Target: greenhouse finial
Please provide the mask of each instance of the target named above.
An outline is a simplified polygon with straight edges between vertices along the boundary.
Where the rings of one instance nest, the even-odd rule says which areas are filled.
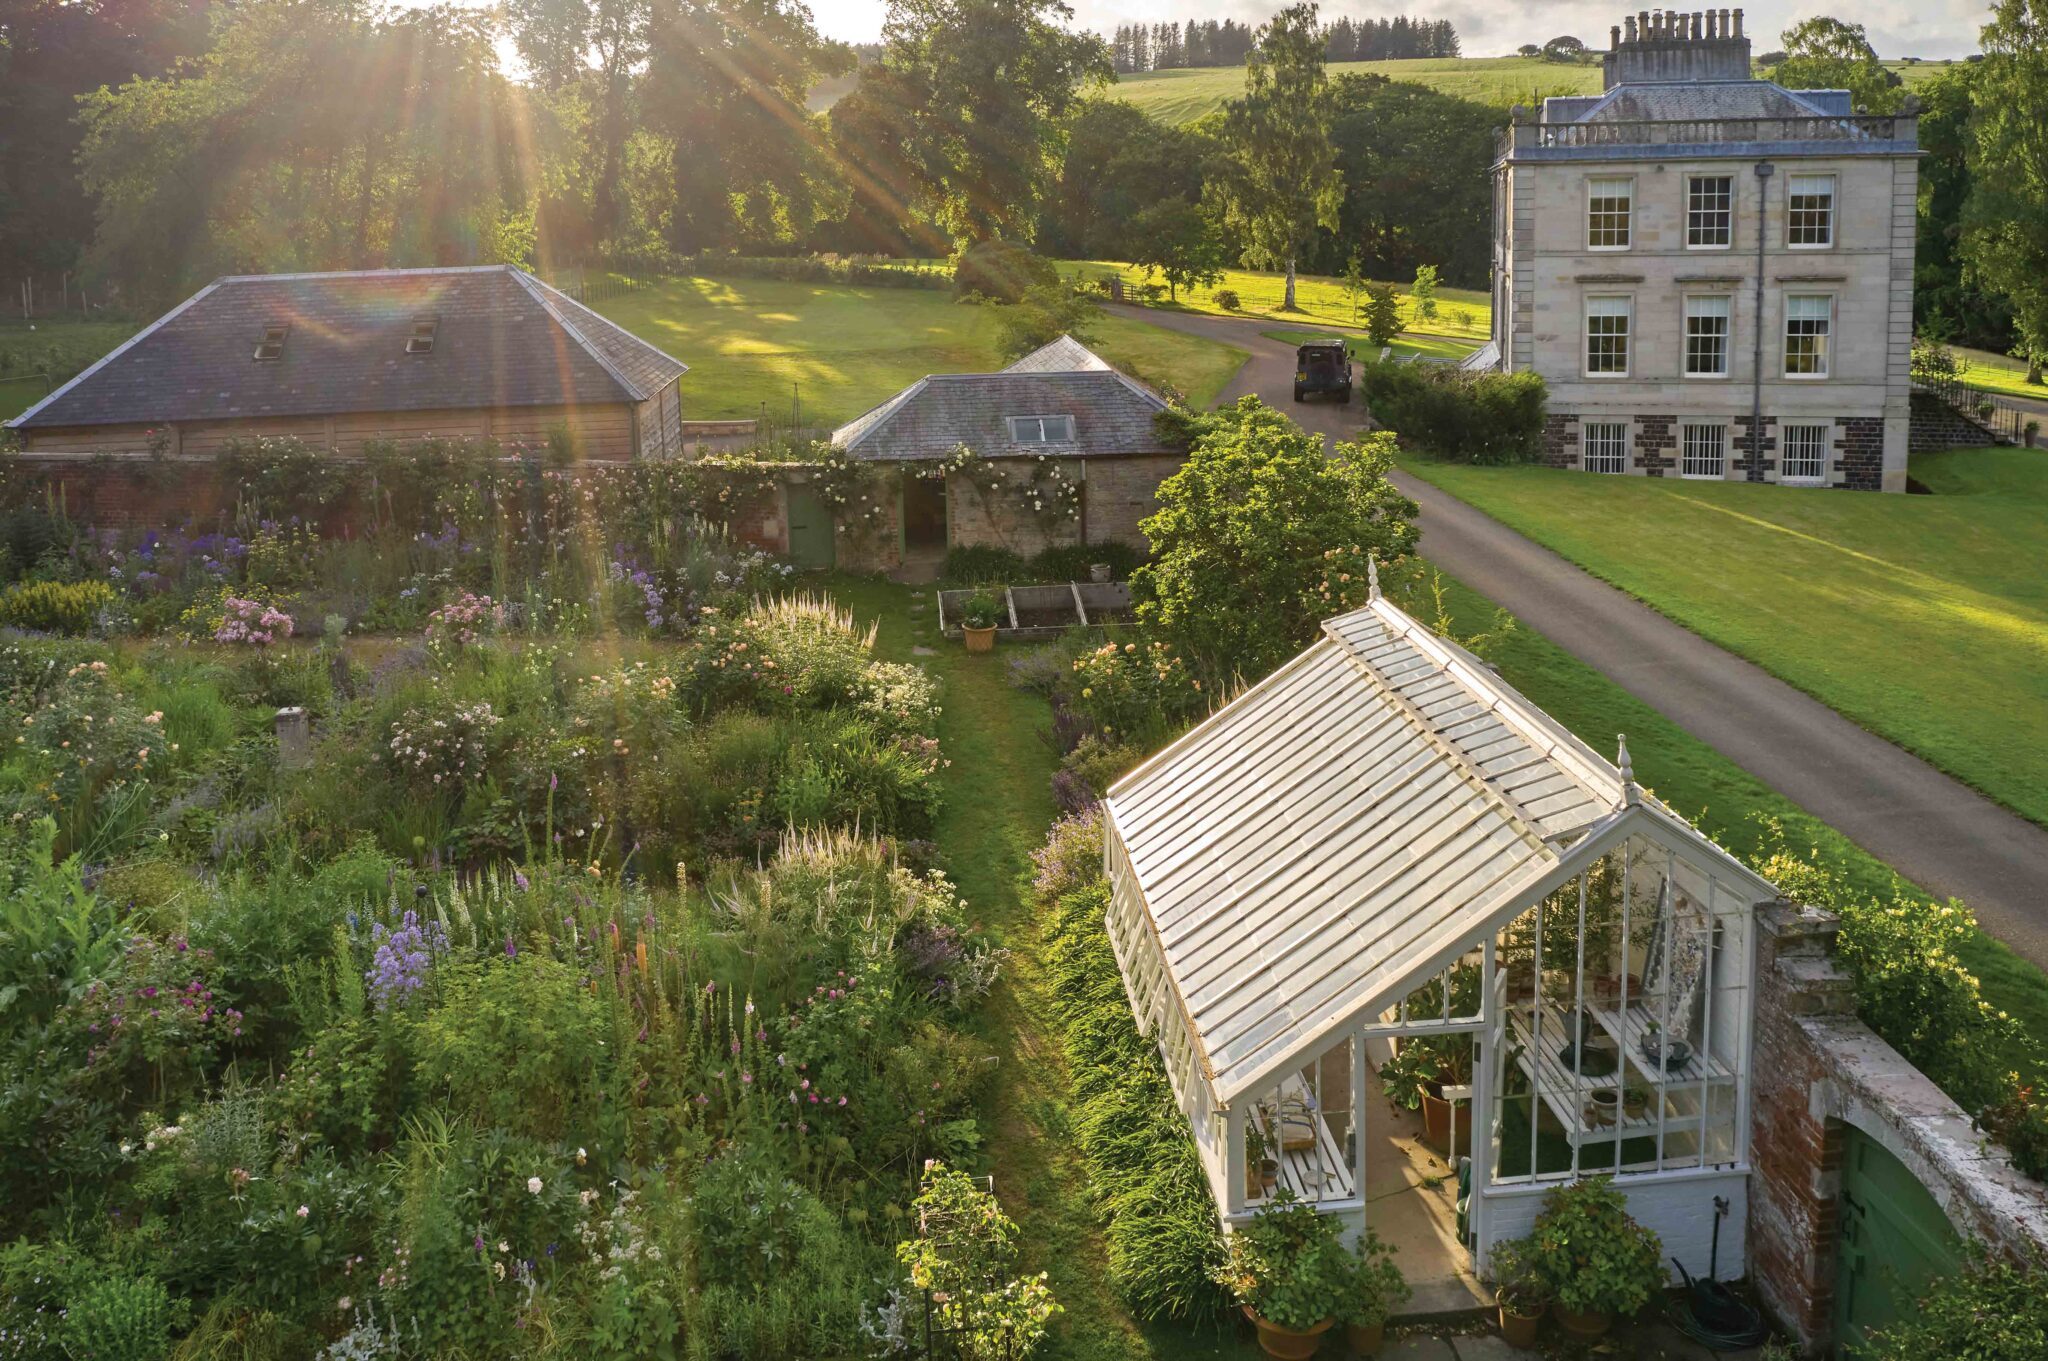
[[[1382,596],[1376,557],[1368,553],[1368,572],[1369,600],[1379,600]]]
[[[1638,791],[1635,780],[1631,757],[1627,746],[1625,733],[1617,733],[1618,751],[1616,761],[1623,788],[1624,803],[1632,805],[1638,801]]]

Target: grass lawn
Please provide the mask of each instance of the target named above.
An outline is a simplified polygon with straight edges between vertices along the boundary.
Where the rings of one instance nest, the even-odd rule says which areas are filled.
[[[1548,95],[1595,93],[1602,87],[1599,65],[1570,65],[1517,56],[1488,58],[1440,58],[1332,63],[1327,69],[1331,78],[1346,74],[1377,74],[1396,80],[1422,84],[1451,95],[1506,109],[1516,102],[1533,103]],[[1107,95],[1135,105],[1170,126],[1185,124],[1222,109],[1226,101],[1243,95],[1243,66],[1158,71],[1121,76]]]
[[[1412,337],[1404,335],[1395,339],[1389,347],[1396,357],[1413,355],[1417,357],[1457,361],[1479,348],[1473,342],[1426,335]],[[1274,329],[1261,332],[1265,337],[1295,346],[1309,340],[1327,338],[1332,331]],[[1356,360],[1375,361],[1380,350],[1362,336],[1346,334],[1346,351]]]
[[[691,366],[681,383],[685,414],[692,419],[768,417],[789,424],[794,404],[804,425],[841,424],[928,373],[984,371],[999,367],[993,318],[982,308],[955,303],[945,291],[917,288],[871,288],[772,280],[692,278],[670,279],[653,289],[631,293],[598,306],[606,316]],[[1244,362],[1243,350],[1119,317],[1104,317],[1096,327],[1097,347],[1107,360],[1141,379],[1180,389],[1194,406],[1206,405]]]
[[[2048,402],[2048,385],[2038,384],[2031,385],[2026,382],[2026,361],[2007,355],[1962,347],[1950,347],[1958,363],[1960,381],[1968,386],[1989,392]]]
[[[1284,273],[1232,269],[1216,287],[1185,290],[1170,304],[1163,297],[1157,306],[1202,314],[1272,320],[1286,323],[1323,322],[1338,326],[1353,326],[1354,307],[1341,278],[1302,274],[1297,276],[1297,311],[1280,311],[1284,290]],[[1408,281],[1395,281],[1404,323],[1417,331],[1445,337],[1468,337],[1478,344],[1491,333],[1490,296],[1483,290],[1438,287],[1439,316],[1426,322],[1414,316],[1412,299],[1407,293]],[[1123,261],[1059,261],[1062,272],[1090,277],[1120,274],[1131,289],[1150,281],[1144,270]],[[1240,305],[1232,311],[1214,301],[1217,290],[1236,291]]]
[[[2016,449],[1982,449],[1915,457],[1912,472],[1938,495],[1866,495],[1672,479],[1604,478],[1537,468],[1491,469],[1407,459],[1410,470],[1551,548],[1703,636],[1755,662],[1842,713],[2039,823],[2048,819],[2048,575],[2048,453]]]
[[[92,321],[45,318],[31,325],[18,319],[0,322],[0,420],[13,418],[135,332],[137,326],[125,321]]]

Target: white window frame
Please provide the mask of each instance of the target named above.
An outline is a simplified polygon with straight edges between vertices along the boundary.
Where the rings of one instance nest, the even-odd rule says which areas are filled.
[[[1629,470],[1631,449],[1631,425],[1627,420],[1583,422],[1581,437],[1581,466],[1583,471],[1600,475],[1623,475]],[[1593,460],[1594,430],[1619,431],[1618,444],[1611,454],[1618,462],[1617,467],[1595,466]]]
[[[1704,172],[1698,173],[1689,172],[1683,177],[1685,246],[1688,251],[1728,251],[1733,249],[1737,217],[1737,177],[1731,173]],[[1694,183],[1703,180],[1723,180],[1727,183],[1726,239],[1720,242],[1702,243],[1694,241]]]
[[[1633,323],[1635,298],[1632,294],[1590,294],[1585,297],[1582,309],[1582,322],[1579,339],[1582,376],[1594,380],[1626,380],[1632,375],[1634,343],[1636,339]],[[1594,303],[1619,302],[1624,306],[1623,316],[1625,325],[1622,335],[1622,367],[1618,370],[1595,370],[1591,365],[1592,320],[1595,316]],[[1614,315],[1609,312],[1596,315]]]
[[[1681,423],[1679,430],[1678,464],[1680,477],[1686,480],[1723,481],[1727,479],[1731,444],[1730,429],[1727,423],[1712,421],[1690,421]],[[1719,470],[1713,473],[1688,471],[1689,454],[1686,446],[1691,433],[1696,430],[1717,432],[1719,436]]]
[[[1006,418],[1011,442],[1018,444],[1050,444],[1075,442],[1075,423],[1073,415],[1057,414],[1051,415],[1012,416]],[[1065,433],[1058,435],[1052,434],[1052,427],[1060,427]],[[1026,429],[1035,433],[1026,435]]]
[[[1779,480],[1782,484],[1796,486],[1817,486],[1826,484],[1828,452],[1831,445],[1832,423],[1808,421],[1781,422],[1779,426]],[[1793,474],[1789,472],[1792,434],[1794,430],[1819,432],[1819,445],[1815,471],[1809,474]]]
[[[253,357],[256,362],[268,363],[280,360],[291,329],[289,323],[272,323],[264,326],[253,350]]]
[[[1730,377],[1732,361],[1734,296],[1729,293],[1687,293],[1681,299],[1680,373],[1682,378],[1693,381],[1724,381]],[[1721,335],[1721,367],[1714,371],[1695,371],[1692,367],[1692,328],[1694,303],[1720,301],[1725,309],[1720,318],[1724,324]]]
[[[1586,194],[1584,212],[1584,233],[1585,247],[1589,252],[1606,253],[1623,253],[1632,249],[1634,242],[1634,176],[1590,176],[1586,182]],[[1618,244],[1599,244],[1595,242],[1593,204],[1595,199],[1615,197],[1612,193],[1599,193],[1601,186],[1620,186],[1628,206],[1622,226],[1623,241]]]
[[[1787,174],[1784,219],[1784,238],[1786,249],[1796,251],[1824,251],[1833,249],[1838,239],[1840,224],[1840,175],[1831,171],[1805,171]],[[1821,242],[1798,242],[1794,241],[1793,202],[1797,182],[1803,180],[1826,180],[1828,184],[1827,239]]]
[[[1788,293],[1782,297],[1780,335],[1780,376],[1787,381],[1802,382],[1824,381],[1832,377],[1833,342],[1836,332],[1836,299],[1833,293]],[[1794,372],[1791,367],[1792,349],[1793,302],[1800,299],[1821,299],[1827,304],[1826,329],[1820,335],[1819,358],[1821,367],[1811,372]]]
[[[422,316],[413,319],[403,351],[410,356],[433,354],[438,334],[438,317]]]

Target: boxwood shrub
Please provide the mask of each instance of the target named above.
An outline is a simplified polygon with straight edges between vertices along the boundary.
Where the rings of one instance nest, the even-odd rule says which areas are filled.
[[[1532,373],[1468,372],[1449,365],[1414,363],[1369,363],[1361,366],[1359,384],[1378,424],[1395,432],[1405,448],[1452,461],[1496,465],[1534,461],[1541,456],[1547,392],[1543,379]]]

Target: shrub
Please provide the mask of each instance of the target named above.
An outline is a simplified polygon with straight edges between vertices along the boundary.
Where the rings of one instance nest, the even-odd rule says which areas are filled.
[[[1613,1186],[1611,1177],[1596,1177],[1553,1188],[1546,1195],[1531,1235],[1543,1273],[1559,1306],[1571,1312],[1632,1315],[1666,1285],[1662,1246],[1657,1235],[1628,1216],[1626,1197]]]
[[[113,590],[103,581],[89,580],[74,582],[41,581],[18,583],[0,594],[0,625],[41,632],[78,635],[90,632],[99,614],[113,602]]]
[[[975,591],[962,605],[960,617],[963,627],[971,629],[983,629],[999,627],[1008,616],[1003,597],[993,587],[985,586]]]
[[[1930,1357],[1968,1357],[1983,1361],[2028,1361],[2048,1354],[2048,1291],[2043,1291],[2040,1263],[2020,1264],[1976,1253],[1961,1273],[1937,1279],[1902,1320],[1872,1333],[1856,1352],[1870,1361],[1923,1361]]]
[[[1126,741],[1157,737],[1197,710],[1203,700],[1202,683],[1191,675],[1185,662],[1171,645],[1155,639],[1146,643],[1109,641],[1076,659],[1067,703],[1100,734]]]
[[[697,1177],[691,1196],[700,1238],[703,1315],[716,1331],[710,1342],[718,1356],[816,1356],[833,1354],[857,1332],[869,1271],[858,1243],[828,1206],[783,1173],[757,1150],[731,1150],[712,1160]]]
[[[1376,347],[1385,347],[1404,329],[1396,290],[1392,284],[1374,283],[1365,286],[1364,323],[1370,343]]]
[[[1467,372],[1449,365],[1369,363],[1360,367],[1360,387],[1381,426],[1395,431],[1404,447],[1453,461],[1492,465],[1534,461],[1541,456],[1547,395],[1543,379],[1532,373]]]
[[[168,1354],[173,1331],[182,1326],[189,1310],[183,1301],[174,1301],[161,1282],[152,1277],[111,1270],[73,1296],[61,1327],[65,1356],[94,1358],[98,1361],[157,1361]]]
[[[1098,543],[1059,545],[1045,549],[1031,559],[1028,574],[1037,580],[1052,582],[1089,580],[1091,568],[1097,564],[1108,564],[1112,580],[1125,580],[1143,560],[1142,551],[1126,543],[1112,540]],[[1016,579],[1026,574],[1021,572],[1007,575],[1004,579]]]
[[[1238,311],[1242,304],[1239,295],[1234,289],[1226,288],[1221,288],[1216,290],[1213,296],[1217,305],[1227,311]]]
[[[966,1361],[993,1361],[1029,1355],[1044,1337],[1049,1319],[1060,1311],[1046,1286],[1044,1274],[1015,1278],[1018,1230],[989,1192],[981,1190],[968,1175],[935,1162],[926,1167],[914,1211],[917,1235],[896,1247],[911,1288],[930,1300],[935,1323],[951,1335]]]
[[[1352,1263],[1353,1281],[1346,1293],[1344,1306],[1339,1310],[1339,1321],[1347,1325],[1368,1327],[1385,1323],[1393,1308],[1412,1297],[1412,1291],[1392,1257],[1397,1249],[1379,1239],[1376,1233],[1369,1229],[1362,1234]]]
[[[946,580],[968,586],[1023,580],[1030,574],[1023,557],[1008,549],[989,545],[962,545],[949,550],[944,561],[942,574]]]
[[[965,297],[976,295],[1003,303],[1018,303],[1032,287],[1059,284],[1057,266],[1023,245],[1000,239],[989,239],[970,246],[955,259],[954,266],[954,286],[956,294]]]

